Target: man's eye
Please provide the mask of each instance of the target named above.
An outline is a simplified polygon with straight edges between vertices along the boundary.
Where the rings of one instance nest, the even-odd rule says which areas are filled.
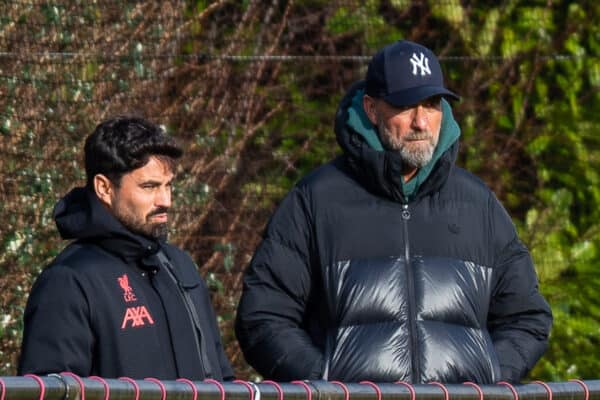
[[[434,99],[429,99],[424,102],[424,106],[428,108],[432,108],[439,109],[441,105],[441,99],[439,98],[432,98]]]
[[[397,106],[394,106],[393,110],[393,114],[406,114],[410,112],[414,109],[414,106],[405,106],[401,107]]]

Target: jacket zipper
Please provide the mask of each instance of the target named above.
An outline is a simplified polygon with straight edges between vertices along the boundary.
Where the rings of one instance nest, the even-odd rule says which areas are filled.
[[[403,204],[402,209],[402,214],[405,243],[404,253],[406,270],[408,299],[407,298],[408,308],[408,319],[410,339],[411,349],[411,365],[412,383],[419,383],[419,373],[420,369],[417,346],[418,346],[416,323],[416,307],[414,303],[415,298],[414,293],[414,280],[410,257],[410,246],[408,228],[408,222],[412,216],[408,208],[408,204]]]

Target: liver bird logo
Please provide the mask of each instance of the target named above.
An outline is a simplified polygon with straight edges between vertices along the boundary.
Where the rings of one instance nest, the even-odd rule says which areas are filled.
[[[121,276],[117,278],[118,282],[123,291],[123,297],[126,303],[127,302],[132,302],[137,300],[132,288],[129,284],[129,279],[126,273]]]

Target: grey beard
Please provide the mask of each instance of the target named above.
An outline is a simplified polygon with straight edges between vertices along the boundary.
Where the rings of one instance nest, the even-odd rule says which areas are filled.
[[[399,140],[394,139],[391,133],[385,129],[385,128],[382,122],[379,126],[383,128],[379,135],[383,145],[387,149],[397,152],[400,156],[401,160],[409,167],[419,169],[427,165],[431,160],[437,144],[437,142],[430,133],[420,134],[413,133]],[[423,136],[430,139],[425,147],[421,146],[415,149],[411,148],[407,145],[408,139],[422,138]]]
[[[416,150],[410,150],[407,146],[403,145],[400,149],[396,150],[399,154],[403,162],[410,166],[418,169],[422,168],[428,164],[431,160],[435,149],[435,146],[430,143],[427,147]]]
[[[431,132],[412,132],[408,135],[402,138],[395,138],[392,134],[386,127],[380,115],[377,115],[377,128],[381,142],[386,149],[399,153],[401,161],[409,168],[422,168],[428,164],[433,157],[433,153],[437,145],[437,138],[434,138]],[[420,146],[416,148],[412,148],[407,145],[411,139],[429,139],[426,146]]]

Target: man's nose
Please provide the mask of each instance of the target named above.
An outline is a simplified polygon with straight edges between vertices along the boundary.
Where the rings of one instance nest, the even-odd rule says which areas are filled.
[[[419,105],[415,107],[412,122],[413,129],[414,128],[421,130],[427,130],[428,128],[428,117],[426,112],[423,106]]]
[[[155,204],[156,206],[169,208],[171,205],[171,188],[169,187],[164,187],[159,190],[155,199]]]

